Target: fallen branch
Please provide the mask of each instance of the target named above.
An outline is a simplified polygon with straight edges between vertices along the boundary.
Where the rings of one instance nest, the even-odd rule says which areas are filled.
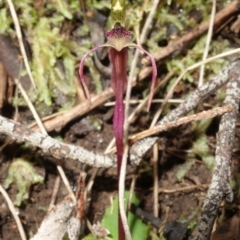
[[[229,76],[230,80],[227,85],[226,98],[223,104],[229,104],[233,107],[232,111],[223,115],[219,127],[219,131],[217,135],[217,143],[215,157],[215,166],[211,183],[204,203],[200,220],[197,226],[196,234],[193,240],[208,240],[210,236],[214,222],[217,216],[220,205],[223,200],[232,201],[233,199],[233,193],[229,184],[230,182],[230,169],[232,153],[232,149],[234,141],[235,135],[235,127],[238,113],[239,109],[240,97],[240,71],[238,66],[238,68],[231,71]]]
[[[32,130],[21,124],[9,119],[0,116],[0,132],[7,135],[16,140],[22,142],[28,142],[32,146],[38,147],[42,149],[42,151],[53,156],[54,157],[61,160],[66,159],[76,160],[94,167],[109,167],[116,166],[116,161],[113,155],[106,155],[86,150],[81,147],[62,143],[46,135]]]

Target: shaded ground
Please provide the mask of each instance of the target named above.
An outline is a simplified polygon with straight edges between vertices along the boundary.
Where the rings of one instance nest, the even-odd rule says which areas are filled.
[[[201,148],[206,147],[202,150],[208,152],[208,156],[214,156],[215,146],[215,138],[218,128],[219,118],[215,118],[205,129],[203,133],[199,134],[199,123],[180,127],[162,135],[167,141],[160,140],[158,145],[159,153],[158,169],[159,173],[159,193],[158,197],[159,209],[159,218],[164,219],[168,222],[182,220],[188,221],[191,231],[200,215],[201,206],[206,195],[207,186],[211,179],[211,170],[203,160]],[[29,198],[17,209],[28,237],[32,236],[36,232],[46,213],[52,197],[54,185],[58,174],[56,167],[59,162],[49,156],[42,154],[40,150],[25,148],[3,136],[0,136],[1,145],[8,141],[10,142],[0,150],[0,180],[2,185],[7,178],[9,167],[14,159],[25,156],[32,163],[37,173],[44,177],[44,183],[31,186]],[[108,144],[113,137],[112,126],[112,107],[106,106],[99,106],[94,110],[72,120],[63,128],[58,129],[57,123],[55,130],[50,132],[51,136],[56,136],[65,142],[81,146],[89,150],[104,152]],[[92,190],[89,194],[86,206],[86,216],[92,224],[101,221],[106,208],[111,204],[111,198],[117,195],[117,186],[116,169],[100,169],[94,182]],[[140,201],[140,208],[151,215],[153,211],[153,172],[152,151],[150,151],[138,167],[129,165],[127,169],[126,182],[126,189],[130,189],[132,179],[136,177],[135,191]],[[239,130],[237,125],[232,168],[235,196],[234,203],[228,204],[219,213],[221,221],[234,215],[239,205]],[[232,19],[227,25],[219,24],[223,27],[214,36],[212,55],[220,52],[231,46],[236,47],[240,44],[236,39],[239,35],[239,31],[231,28],[237,18],[237,14],[233,14]],[[187,25],[183,24],[184,28],[181,32],[172,22],[161,22],[157,18],[154,23],[153,30],[149,34],[153,40],[146,41],[146,45],[150,52],[155,52],[156,47],[163,47],[171,43],[175,39],[172,34],[156,36],[154,34],[162,25],[167,24],[168,30],[173,27],[177,28],[176,39],[193,29],[191,24]],[[0,197],[0,240],[20,239],[16,224],[1,194]],[[80,169],[87,172],[87,183],[94,169],[76,162],[66,161],[61,164],[73,189],[76,190]],[[20,107],[18,113],[14,107],[14,103],[5,101],[1,109],[1,114],[9,118],[14,118],[25,124],[29,124],[34,120],[27,107]],[[45,103],[37,100],[35,104],[41,116],[48,116],[59,111],[68,101],[71,96],[66,96],[57,90],[51,107],[47,108]],[[96,28],[93,23],[106,26],[106,19],[100,24],[92,19],[88,21],[81,16],[77,16],[72,26],[66,18],[61,30],[63,34],[69,33],[68,40],[73,38],[76,43],[80,36],[74,30],[78,22],[82,27],[86,20],[91,31]],[[144,110],[136,117],[130,128],[130,134],[138,132],[148,128],[159,106],[154,103],[150,114]],[[187,94],[197,88],[198,71],[191,75],[191,79],[186,79],[178,85],[173,94],[173,99],[186,98]],[[2,50],[8,56],[3,65],[13,65],[19,68],[19,62],[13,63],[11,59],[16,59],[19,52],[10,51],[17,38],[6,38],[1,35],[0,42],[10,44]],[[198,112],[208,109],[222,102],[224,90],[224,86],[221,91],[213,96],[197,109]],[[99,83],[91,83],[91,74],[99,73],[96,66],[93,70],[89,62],[86,74],[90,87],[90,92],[96,92]],[[142,99],[144,96],[143,92],[149,87],[145,81],[133,89],[132,99]],[[159,64],[159,78],[163,78],[168,72],[172,71],[174,64],[174,58],[170,58],[172,62]],[[175,59],[181,61],[188,66],[188,62],[184,62],[189,52],[194,52],[194,43],[188,48],[178,50],[184,52]],[[60,202],[68,193],[62,182],[54,202]],[[109,85],[109,76],[102,69],[100,83],[103,89]],[[212,76],[228,62],[212,65],[214,71],[207,69],[206,73],[208,77]],[[8,191],[10,198],[14,200],[18,191],[16,184],[12,184]],[[14,97],[11,81],[8,80],[8,91],[4,92],[5,99]],[[185,5],[173,4],[167,9],[169,16]],[[171,83],[167,83],[156,96],[156,100],[163,97],[168,90]],[[199,20],[195,20],[195,25],[201,24],[203,18],[211,13],[205,8],[199,12],[203,17]],[[109,8],[102,7],[97,13],[99,18],[108,16]],[[109,64],[106,54],[103,50],[99,59],[106,68]],[[199,145],[200,150],[193,147],[197,140],[204,135],[205,145]],[[177,103],[167,105],[163,114],[165,114],[175,107]],[[83,40],[90,42],[90,35],[80,33]],[[86,235],[89,231],[84,222],[82,229],[82,235]],[[194,9],[187,11],[189,21],[198,15],[191,15]],[[225,48],[215,51],[220,46],[215,42],[227,43]],[[20,79],[26,84],[24,89],[28,90],[30,85],[29,80]],[[7,76],[14,78],[18,73],[8,74],[11,70],[7,69]],[[181,71],[181,66],[172,79],[173,81]],[[184,168],[190,168],[180,177],[180,169],[182,173]],[[75,57],[81,58],[83,53],[75,53]],[[88,14],[93,13],[91,9],[87,4]],[[95,40],[92,33],[91,42],[96,45]],[[57,66],[62,64],[62,59],[58,59]],[[51,86],[50,96],[56,88]],[[51,13],[47,12],[44,16],[51,17]],[[218,9],[223,9],[223,4],[219,4]],[[31,45],[26,35],[25,42]],[[157,46],[151,43],[156,38]],[[73,105],[82,100],[78,95],[78,100]],[[72,31],[68,30],[68,25],[72,27]],[[136,105],[131,105],[132,112]],[[142,9],[144,20],[146,14]],[[1,6],[1,11],[6,6]],[[63,67],[58,67],[64,72]],[[99,44],[102,43],[99,36]],[[91,122],[87,116],[91,116]],[[189,239],[187,233],[185,239]],[[76,88],[80,89],[77,83]],[[195,60],[200,60],[197,56]]]

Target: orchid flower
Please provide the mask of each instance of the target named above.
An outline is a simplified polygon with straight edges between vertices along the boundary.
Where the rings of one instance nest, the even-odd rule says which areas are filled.
[[[127,30],[118,23],[116,23],[113,29],[106,33],[107,42],[105,44],[95,47],[85,54],[82,59],[79,66],[79,73],[82,84],[86,95],[88,100],[90,100],[90,96],[84,77],[83,68],[84,70],[84,62],[87,56],[91,53],[101,48],[105,47],[109,47],[109,59],[112,66],[111,86],[115,94],[116,101],[114,109],[113,125],[114,135],[116,140],[118,177],[119,178],[122,160],[123,152],[123,139],[124,135],[123,131],[124,119],[124,108],[123,97],[126,89],[127,83],[127,73],[128,51],[128,47],[133,47],[142,51],[148,55],[151,61],[152,67],[152,83],[148,103],[147,110],[149,110],[153,96],[157,73],[156,63],[152,56],[145,50],[140,46],[136,44],[131,41],[132,37],[131,32]],[[124,239],[124,235],[123,238],[118,239]]]
[[[157,73],[156,63],[152,56],[145,50],[140,46],[136,44],[131,42],[132,37],[131,32],[127,30],[118,23],[114,27],[114,28],[106,33],[107,42],[103,45],[97,46],[92,49],[84,55],[80,63],[79,69],[79,73],[82,84],[86,95],[88,100],[90,100],[90,96],[85,80],[83,71],[84,67],[84,63],[87,56],[91,53],[101,48],[105,47],[109,47],[109,58],[112,65],[111,86],[115,94],[116,100],[114,111],[113,125],[114,133],[116,139],[117,153],[121,155],[122,149],[123,134],[124,114],[123,96],[125,92],[127,84],[127,71],[128,51],[128,47],[133,47],[142,51],[148,55],[151,61],[152,67],[152,83],[148,103],[147,110],[149,111],[151,103],[153,96]],[[121,158],[119,155],[118,160],[118,172],[121,165]]]
[[[101,48],[105,47],[109,47],[109,57],[112,67],[111,86],[115,94],[116,100],[114,111],[114,115],[113,124],[114,134],[117,142],[122,141],[123,135],[124,111],[123,100],[123,96],[126,89],[127,83],[127,71],[128,51],[128,47],[133,47],[142,51],[148,55],[151,61],[152,67],[152,83],[147,108],[148,112],[149,111],[151,103],[153,96],[157,73],[156,63],[152,56],[144,49],[140,46],[136,44],[131,42],[132,37],[131,32],[127,30],[123,27],[117,23],[112,30],[108,31],[105,35],[108,41],[105,44],[95,47],[85,54],[82,59],[79,66],[79,73],[82,84],[86,95],[88,100],[90,100],[90,96],[85,80],[83,71],[84,67],[84,63],[87,56],[91,53]]]

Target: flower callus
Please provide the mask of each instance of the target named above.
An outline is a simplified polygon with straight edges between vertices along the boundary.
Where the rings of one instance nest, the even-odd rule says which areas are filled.
[[[113,48],[114,48],[118,51],[120,51],[124,48],[129,46],[129,44],[131,44],[132,35],[130,31],[129,31],[123,27],[118,23],[116,23],[113,29],[107,32],[105,35],[107,39],[106,45],[107,44]]]

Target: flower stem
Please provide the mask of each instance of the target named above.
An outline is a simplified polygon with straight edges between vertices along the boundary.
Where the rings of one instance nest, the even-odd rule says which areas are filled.
[[[119,183],[120,171],[121,169],[123,153],[124,148],[123,143],[123,136],[124,114],[124,109],[123,96],[126,89],[127,81],[127,66],[128,52],[127,48],[124,48],[120,51],[115,50],[117,49],[111,48],[109,52],[109,57],[111,61],[112,65],[112,69],[111,84],[115,94],[116,101],[114,109],[113,128],[116,141],[117,155],[117,163],[118,181],[118,185]],[[118,216],[118,240],[125,240],[125,235],[122,220],[119,211]]]

